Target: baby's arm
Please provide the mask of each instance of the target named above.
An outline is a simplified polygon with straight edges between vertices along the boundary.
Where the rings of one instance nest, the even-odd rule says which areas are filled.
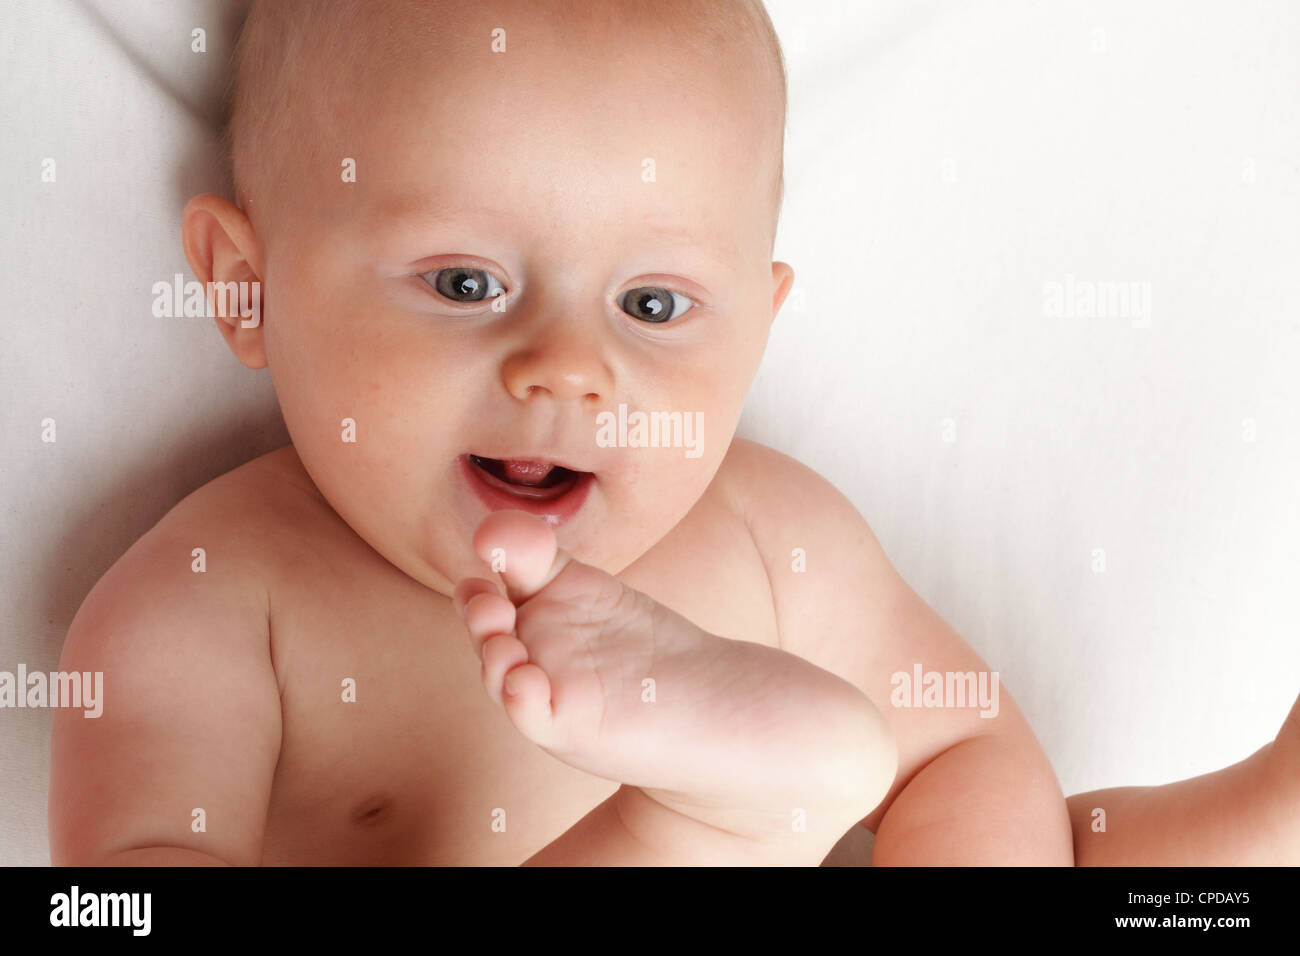
[[[80,710],[56,709],[53,722],[49,818],[51,858],[53,865],[254,865],[260,862],[266,812],[281,736],[280,694],[271,660],[265,591],[238,586],[230,549],[224,549],[220,530],[191,528],[174,512],[129,550],[92,590],[73,621],[59,664],[62,671],[103,671],[103,716],[87,719]],[[206,546],[207,571],[191,571],[192,548]]]
[[[711,826],[678,813],[649,798],[638,788],[625,785],[557,839],[524,863],[528,866],[689,866],[792,865],[794,861],[788,845],[784,843],[765,844]]]
[[[1245,759],[1221,770],[1162,786],[1114,788],[1073,795],[1068,801],[1074,832],[1075,857],[1078,865],[1207,866],[1295,866],[1300,860],[1300,702],[1298,698],[1276,740]]]
[[[876,833],[872,862],[885,865],[984,864],[1072,864],[1071,836],[1064,798],[1054,772],[1028,724],[1004,686],[999,686],[997,716],[981,717],[978,708],[908,708],[891,706],[891,675],[921,666],[924,672],[989,673],[988,665],[896,574],[869,527],[849,501],[820,476],[786,456],[748,442],[737,441],[730,452],[737,458],[732,485],[770,577],[783,648],[841,676],[862,690],[888,720],[898,743],[899,769],[893,787],[877,809],[861,822]]]

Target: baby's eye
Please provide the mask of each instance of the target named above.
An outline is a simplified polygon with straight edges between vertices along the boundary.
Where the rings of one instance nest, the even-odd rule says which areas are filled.
[[[421,278],[440,294],[455,302],[476,302],[488,297],[504,293],[504,287],[487,271],[470,267],[458,266],[434,270],[421,274]]]
[[[619,298],[618,303],[623,310],[636,319],[652,323],[662,323],[678,316],[694,305],[692,300],[683,295],[661,287],[639,287],[624,293]]]

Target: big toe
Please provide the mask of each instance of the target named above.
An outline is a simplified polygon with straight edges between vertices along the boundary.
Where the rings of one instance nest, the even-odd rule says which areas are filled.
[[[473,545],[477,554],[490,565],[493,571],[500,573],[512,602],[526,600],[547,585],[569,561],[568,556],[559,548],[553,531],[541,518],[520,510],[503,510],[491,513],[481,522],[473,537]]]

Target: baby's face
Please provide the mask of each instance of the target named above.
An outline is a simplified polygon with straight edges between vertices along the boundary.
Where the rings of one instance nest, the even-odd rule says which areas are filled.
[[[700,499],[727,451],[774,315],[792,279],[788,266],[770,261],[778,124],[728,88],[728,72],[646,29],[551,23],[522,11],[502,19],[473,13],[456,22],[453,37],[345,69],[347,81],[331,80],[329,120],[285,169],[274,195],[252,198],[248,211],[262,248],[266,355],[285,419],[301,460],[334,509],[379,553],[425,585],[449,594],[459,576],[483,570],[469,542],[488,509],[517,506],[548,517],[563,547],[583,561],[617,572],[662,538]],[[661,447],[635,447],[637,413],[682,422],[682,433],[658,436]],[[507,52],[492,52],[491,30],[505,26]],[[544,473],[549,462],[583,474]]]

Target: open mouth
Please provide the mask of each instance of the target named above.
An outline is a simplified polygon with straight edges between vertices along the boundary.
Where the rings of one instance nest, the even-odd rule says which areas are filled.
[[[573,469],[552,461],[537,459],[499,459],[468,453],[460,457],[461,469],[477,497],[491,510],[510,509],[524,510],[542,516],[551,526],[557,526],[572,517],[582,505],[595,478],[593,473]]]
[[[469,454],[469,461],[509,493],[519,494],[537,500],[548,500],[562,495],[585,473],[572,470],[560,465],[544,461],[524,459],[495,459]]]

